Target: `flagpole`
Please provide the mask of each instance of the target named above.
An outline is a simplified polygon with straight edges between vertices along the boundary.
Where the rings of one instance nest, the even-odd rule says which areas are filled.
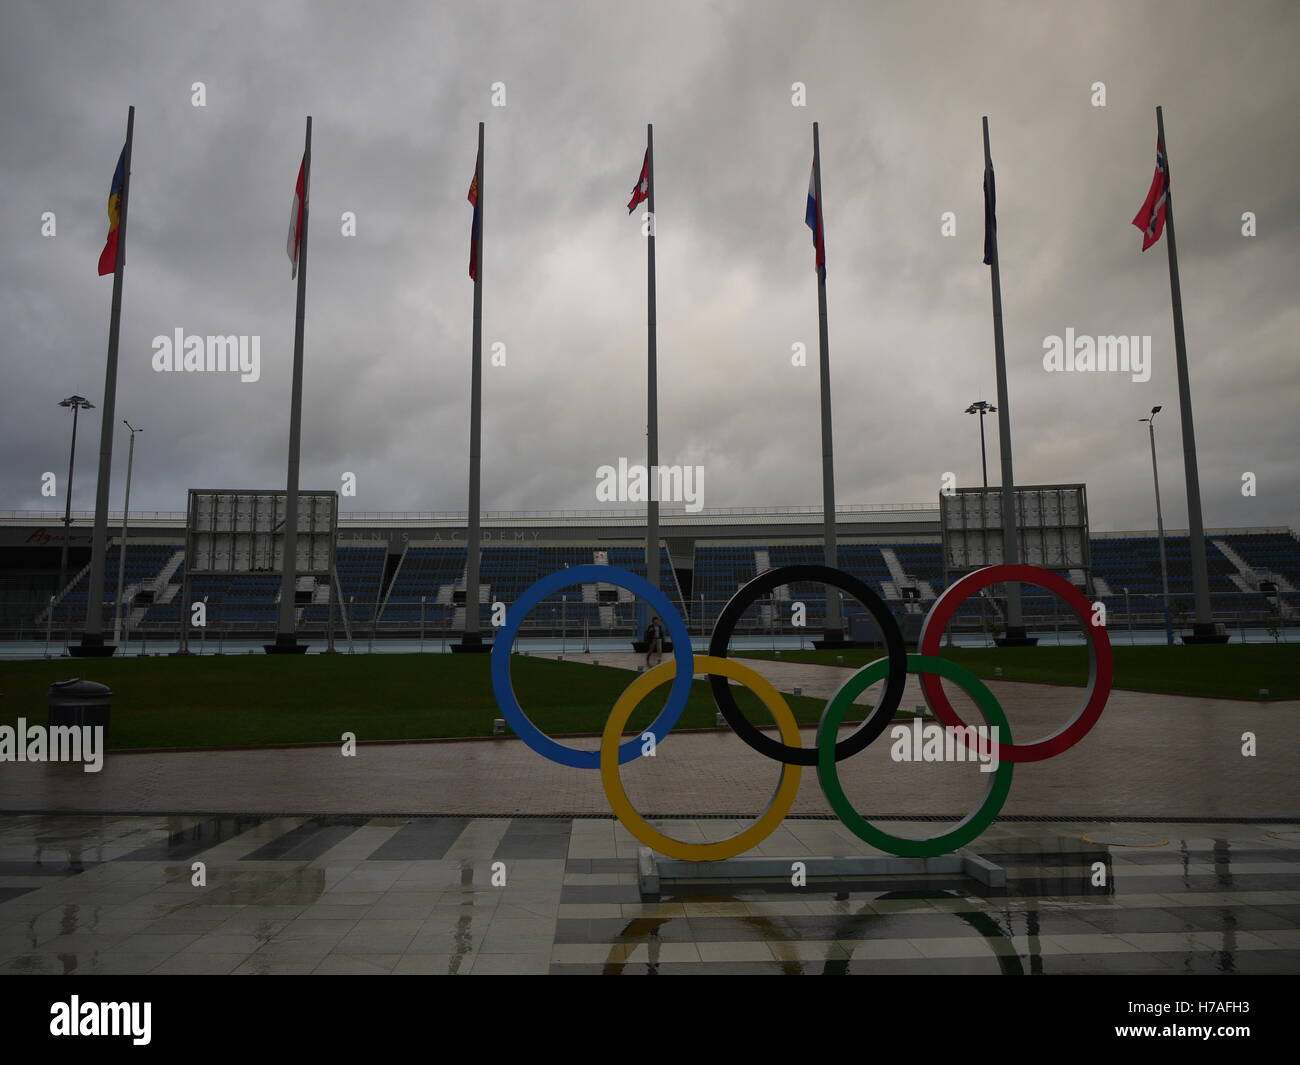
[[[288,461],[282,559],[282,577],[276,643],[264,647],[267,653],[305,653],[308,645],[298,643],[296,632],[296,602],[298,510],[303,358],[310,191],[312,118],[308,115],[306,122],[303,174],[303,186],[297,269],[297,286]]]
[[[108,511],[112,458],[116,386],[130,188],[133,139],[134,107],[128,107],[127,131],[124,152],[124,171],[120,203],[104,393],[102,401],[100,451],[91,560],[87,597],[87,612],[80,645],[68,649],[76,657],[107,657],[114,653],[115,645],[105,643],[103,632],[103,605],[105,582]]]
[[[651,586],[658,589],[660,581],[659,550],[659,509],[658,486],[657,365],[655,214],[653,136],[653,124],[647,124],[647,160],[648,174],[647,197],[650,220],[647,242],[648,315],[647,324],[647,472],[650,483],[650,497],[647,503],[647,522],[645,555],[646,579]]]
[[[125,567],[129,526],[129,512],[130,490],[133,466],[134,437],[141,430],[133,428],[124,418],[124,423],[130,431],[127,472],[126,477],[122,531],[119,549],[119,562],[115,600],[114,625],[114,643],[120,642],[122,631],[122,600],[124,588]],[[127,620],[129,626],[129,616]]]
[[[1178,383],[1188,511],[1189,544],[1195,603],[1195,621],[1192,634],[1183,636],[1184,643],[1226,643],[1229,637],[1217,633],[1213,621],[1210,603],[1207,564],[1192,410],[1171,194],[1171,171],[1163,121],[1162,107],[1157,106],[1156,113],[1160,149],[1164,154],[1166,173],[1165,204],[1165,220]]]
[[[1006,367],[996,217],[988,218],[989,198],[992,194],[992,168],[988,120],[985,115],[982,122],[985,163],[986,235],[990,245],[990,268],[999,418],[999,440],[1002,481],[1000,495],[1004,564],[1015,564],[1020,562],[1012,456],[1010,408]],[[1016,582],[1007,582],[1006,587],[1007,613],[1004,637],[996,642],[1001,646],[1024,646],[1036,644],[1036,640],[1028,636],[1023,622],[1020,585]]]
[[[490,650],[490,643],[485,643],[480,632],[479,602],[480,540],[481,394],[481,345],[484,203],[484,122],[478,124],[478,149],[475,180],[478,221],[474,250],[475,270],[473,305],[470,432],[470,457],[465,592],[465,621],[461,643],[452,645],[453,652],[485,652]]]
[[[834,483],[832,421],[825,265],[816,267],[818,286],[820,371],[820,401],[822,457],[824,551],[824,565],[838,569]],[[844,637],[839,592],[827,586],[822,641],[813,641],[817,648],[842,646]],[[813,122],[814,159],[814,189],[818,240],[823,248],[825,241],[819,141],[819,123]]]

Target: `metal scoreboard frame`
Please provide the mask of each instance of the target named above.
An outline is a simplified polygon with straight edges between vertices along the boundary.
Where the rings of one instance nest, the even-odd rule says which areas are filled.
[[[1091,560],[1085,484],[1016,486],[1014,495],[1021,562],[1051,570],[1082,569],[1091,582]],[[1003,562],[1001,487],[957,488],[951,495],[940,494],[940,521],[945,575],[960,574]]]
[[[222,574],[282,573],[286,490],[208,490],[190,489],[187,508],[186,537],[186,575],[204,576]],[[331,491],[298,491],[297,575],[329,578],[333,571],[337,537],[338,493]]]

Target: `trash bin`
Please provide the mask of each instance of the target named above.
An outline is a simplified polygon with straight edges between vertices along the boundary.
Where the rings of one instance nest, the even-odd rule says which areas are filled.
[[[101,726],[104,730],[104,743],[108,741],[112,692],[106,685],[83,679],[70,679],[53,683],[49,689],[48,726]]]

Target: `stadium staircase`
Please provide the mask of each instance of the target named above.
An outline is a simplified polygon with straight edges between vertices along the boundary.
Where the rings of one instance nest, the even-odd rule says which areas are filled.
[[[775,606],[771,599],[766,599],[760,602],[760,623],[765,628],[771,628],[774,622]],[[755,574],[761,574],[771,568],[770,550],[760,548],[755,550]],[[782,587],[776,590],[777,598],[782,598],[781,593],[788,593],[788,589]]]
[[[599,585],[582,585],[583,602],[597,602],[599,622],[601,629],[612,629],[614,624],[616,611],[614,605],[599,603]],[[610,565],[608,550],[598,550],[593,550],[593,564],[599,566],[606,566]],[[621,601],[626,590],[618,587],[619,598]]]
[[[37,623],[44,623],[51,611],[56,610],[81,580],[85,579],[89,573],[91,563],[87,562],[85,566],[78,572],[58,594],[52,604],[47,604],[45,608],[37,614]]]
[[[892,580],[881,582],[884,598],[892,600],[904,600],[903,588],[915,588],[923,600],[932,600],[936,597],[929,581],[923,581],[908,576],[897,556],[895,550],[889,547],[881,547],[880,552]],[[908,600],[905,606],[906,611],[910,613],[920,613],[922,609],[920,601]]]
[[[410,548],[408,543],[404,548],[385,591],[383,599],[375,616],[376,625],[382,620],[393,590],[398,584],[402,572],[402,568],[407,558]],[[447,605],[451,603],[452,597],[452,587],[446,587],[440,590],[439,602],[443,602],[442,595],[445,591]]]
[[[1233,580],[1243,591],[1253,592],[1258,590],[1261,580],[1274,582],[1279,592],[1294,593],[1296,589],[1283,573],[1253,567],[1225,540],[1217,539],[1211,541],[1237,569],[1241,581]]]
[[[184,562],[185,553],[184,549],[176,549],[153,580],[142,584],[138,591],[147,591],[152,593],[152,602],[132,608],[129,617],[128,625],[130,629],[135,629],[143,622],[150,608],[155,603],[168,604],[179,592],[182,586],[178,583],[171,583],[177,571]],[[123,595],[129,601],[133,601],[131,595]]]
[[[1210,541],[1232,564],[1239,572],[1228,575],[1233,584],[1245,593],[1259,593],[1261,582],[1272,582],[1279,593],[1294,593],[1296,589],[1290,580],[1280,572],[1254,567],[1224,539],[1216,539]],[[1278,599],[1278,607],[1284,617],[1293,617],[1295,612],[1291,605],[1284,600]]]

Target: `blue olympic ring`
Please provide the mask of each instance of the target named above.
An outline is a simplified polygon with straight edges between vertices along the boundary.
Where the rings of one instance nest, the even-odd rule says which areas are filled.
[[[536,752],[561,764],[574,768],[599,770],[600,750],[581,751],[559,743],[537,728],[525,714],[514,693],[510,670],[510,658],[520,626],[531,609],[556,590],[573,584],[592,583],[614,584],[646,600],[665,623],[673,646],[676,672],[664,709],[647,729],[658,744],[676,724],[686,706],[694,673],[692,644],[686,623],[667,597],[642,577],[618,567],[589,564],[556,571],[536,581],[506,612],[506,621],[495,640],[491,655],[491,679],[496,700],[513,732]],[[619,764],[625,764],[642,755],[643,741],[639,735],[623,743],[619,749]]]

